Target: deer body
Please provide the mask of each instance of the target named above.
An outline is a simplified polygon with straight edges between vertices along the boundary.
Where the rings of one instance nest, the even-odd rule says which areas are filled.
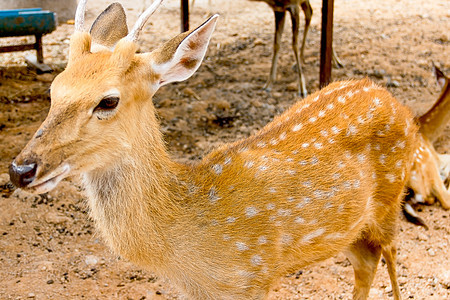
[[[447,154],[442,155],[437,153],[433,145],[433,143],[442,133],[449,120],[450,108],[450,87],[448,78],[438,69],[434,66],[434,71],[438,83],[442,89],[441,94],[430,110],[418,118],[419,128],[419,136],[411,172],[411,176],[408,181],[408,187],[414,191],[416,201],[421,202],[423,201],[428,204],[433,204],[436,198],[439,201],[444,209],[450,209],[450,194],[441,177],[445,180],[449,175],[449,170],[450,156]]]
[[[101,37],[78,31],[72,36],[68,68],[56,77],[51,90],[52,102],[49,115],[33,138],[17,157],[10,167],[11,180],[22,188],[41,193],[53,188],[66,176],[80,174],[86,187],[91,215],[108,245],[116,252],[135,263],[166,277],[192,299],[264,299],[273,283],[282,275],[345,250],[355,270],[355,299],[366,299],[381,255],[385,256],[395,298],[400,299],[396,276],[394,235],[403,189],[412,162],[417,128],[409,111],[401,105],[386,91],[368,80],[337,82],[299,102],[251,137],[220,147],[195,164],[185,165],[173,162],[168,155],[150,99],[160,86],[169,82],[187,79],[197,69],[204,55],[217,18],[214,16],[194,31],[179,35],[151,53],[136,54],[135,30],[117,42],[113,50],[90,51],[91,45],[101,42]],[[95,24],[110,24],[114,18],[103,16]],[[123,15],[117,5],[110,8],[108,14]]]

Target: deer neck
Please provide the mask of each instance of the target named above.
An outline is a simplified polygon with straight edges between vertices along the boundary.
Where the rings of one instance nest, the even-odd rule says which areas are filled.
[[[450,114],[450,86],[448,81],[442,91],[441,95],[433,106],[429,111],[419,118],[420,128],[421,132],[432,142],[433,142],[441,135],[445,128],[448,122]]]
[[[178,222],[182,215],[178,204],[183,195],[176,192],[178,188],[178,183],[176,163],[171,160],[165,148],[161,134],[158,129],[143,128],[140,123],[139,134],[139,140],[131,140],[129,150],[120,153],[120,158],[109,166],[105,168],[92,171],[84,174],[83,179],[88,194],[91,216],[106,242],[115,252],[128,259],[139,264],[150,265],[157,269],[158,265],[164,265],[164,261],[170,257],[170,246],[167,239],[170,235],[172,225]]]

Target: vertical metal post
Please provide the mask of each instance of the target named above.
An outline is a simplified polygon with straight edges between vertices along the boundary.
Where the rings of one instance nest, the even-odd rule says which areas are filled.
[[[181,0],[181,8],[180,6],[181,12],[181,32],[184,32],[189,30],[189,0]]]
[[[41,34],[37,34],[36,36],[35,34],[35,49],[37,52],[37,56],[36,54],[37,60],[37,62],[41,63],[42,65],[43,61],[43,53],[42,40],[42,36]]]
[[[332,60],[332,52],[333,30],[333,20],[334,0],[323,0],[322,11],[322,17],[321,40],[320,68],[320,88],[321,88],[329,84],[331,80]]]

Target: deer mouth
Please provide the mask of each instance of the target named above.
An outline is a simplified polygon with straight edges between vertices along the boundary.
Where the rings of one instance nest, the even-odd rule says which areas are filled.
[[[39,179],[37,179],[26,187],[26,189],[33,193],[40,194],[50,191],[56,187],[60,181],[67,177],[70,171],[70,167],[68,164],[64,164],[49,174]]]

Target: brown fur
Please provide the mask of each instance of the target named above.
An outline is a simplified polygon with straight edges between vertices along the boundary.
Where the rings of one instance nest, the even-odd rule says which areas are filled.
[[[448,79],[439,69],[435,68],[435,74],[438,81],[442,81],[441,85],[442,89],[440,96],[430,110],[418,119],[420,127],[418,142],[411,171],[411,177],[409,178],[407,186],[413,190],[416,197],[415,201],[423,201],[428,204],[433,204],[436,198],[439,201],[444,209],[450,209],[450,193],[446,187],[441,177],[441,172],[448,176],[448,170],[444,170],[448,167],[448,156],[440,155],[437,153],[432,143],[441,135],[445,127],[448,122],[450,110],[450,87]]]
[[[121,40],[112,52],[85,53],[90,42],[89,35],[75,34],[71,42],[71,62],[52,84],[52,102],[49,114],[41,127],[44,133],[38,139],[34,137],[16,159],[16,164],[23,164],[30,156],[41,159],[35,181],[41,180],[65,164],[70,166],[70,175],[81,174],[88,196],[91,215],[103,238],[114,251],[133,262],[169,279],[191,299],[264,299],[272,285],[281,276],[345,250],[355,269],[355,299],[366,299],[381,255],[385,256],[396,300],[400,297],[396,276],[394,236],[403,189],[412,162],[417,129],[410,112],[396,101],[388,92],[368,80],[337,82],[299,102],[253,136],[216,149],[199,162],[191,165],[181,165],[171,160],[166,150],[151,98],[161,83],[154,81],[160,62],[165,62],[172,53],[163,53],[160,49],[176,49],[185,36],[175,39],[151,54],[135,54],[136,47],[133,43]],[[120,102],[116,110],[99,119],[94,109],[106,93],[111,90],[120,92]],[[189,36],[206,47],[213,23],[209,22]],[[188,50],[183,56],[197,57]]]

